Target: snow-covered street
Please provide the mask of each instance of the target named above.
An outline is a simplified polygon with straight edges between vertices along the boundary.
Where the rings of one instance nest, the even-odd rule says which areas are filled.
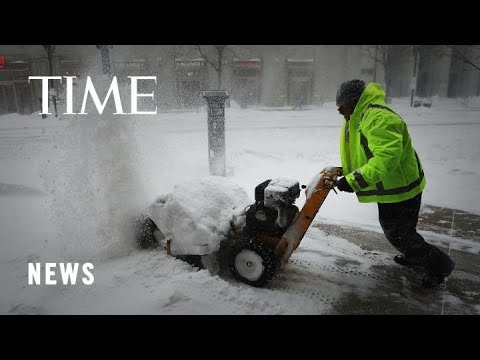
[[[427,291],[418,286],[418,276],[413,270],[402,268],[392,260],[397,251],[385,240],[379,224],[376,204],[360,204],[353,194],[331,192],[299,247],[273,281],[264,288],[256,288],[237,282],[229,276],[212,275],[207,269],[199,270],[157,248],[151,252],[135,249],[130,220],[139,214],[159,195],[172,192],[175,185],[209,176],[206,110],[160,113],[154,116],[129,116],[101,115],[47,117],[12,114],[0,117],[0,313],[9,314],[480,314],[480,159],[480,112],[474,101],[467,107],[452,99],[433,99],[432,107],[410,108],[408,98],[396,98],[391,105],[408,125],[414,146],[423,164],[427,181],[418,230],[426,240],[450,252],[457,265],[444,288]],[[341,118],[333,102],[303,110],[239,109],[232,101],[232,107],[226,109],[226,149],[227,179],[239,185],[253,201],[255,187],[266,179],[292,178],[306,185],[323,167],[340,165],[339,140]],[[94,266],[94,285],[27,285],[28,262],[91,262]],[[295,203],[300,209],[305,199],[303,191]]]

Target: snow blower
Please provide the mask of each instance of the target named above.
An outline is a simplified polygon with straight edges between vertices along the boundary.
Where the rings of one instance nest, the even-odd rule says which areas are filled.
[[[291,255],[298,247],[320,208],[324,202],[330,190],[334,189],[338,176],[342,175],[342,167],[327,167],[311,180],[307,186],[301,185],[305,190],[306,200],[300,212],[294,201],[300,196],[300,187],[298,181],[283,178],[267,180],[255,187],[255,203],[247,207],[244,212],[245,219],[243,226],[231,229],[229,237],[221,242],[220,250],[216,251],[218,267],[227,269],[238,281],[257,287],[263,286],[274,278],[275,273],[287,262]],[[161,244],[168,254],[170,254],[170,242],[166,240],[154,222],[146,215],[137,221],[137,240],[142,248],[148,248],[155,247]],[[202,266],[198,255],[177,256],[197,266]]]
[[[300,194],[299,182],[295,181],[289,182],[285,179],[266,181],[257,186],[255,190],[255,203],[246,212],[246,224],[242,232],[237,233],[235,244],[227,259],[229,268],[233,276],[238,280],[253,286],[261,287],[273,278],[276,271],[287,262],[291,255],[298,247],[304,236],[330,191],[336,184],[337,177],[341,175],[342,171],[340,167],[327,167],[314,178],[308,186],[304,186],[306,195],[306,201],[300,212],[293,203]]]

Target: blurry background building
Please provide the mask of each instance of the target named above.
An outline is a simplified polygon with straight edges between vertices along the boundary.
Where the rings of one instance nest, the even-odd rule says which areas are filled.
[[[480,96],[480,51],[478,46],[470,45],[453,46],[409,45],[226,45],[219,58],[218,46],[208,45],[115,45],[109,49],[111,76],[117,76],[120,84],[128,84],[128,76],[157,76],[157,84],[150,82],[141,85],[141,92],[155,91],[155,101],[160,111],[176,109],[192,109],[205,105],[200,91],[221,87],[230,93],[230,105],[234,101],[240,108],[255,107],[282,107],[299,108],[334,101],[338,85],[342,82],[354,78],[378,82],[386,89],[388,97],[410,97],[415,98]],[[49,74],[49,65],[46,51],[42,45],[0,45],[0,114],[13,113],[28,114],[39,110],[41,105],[41,81],[28,82],[28,76],[45,76]],[[56,45],[53,57],[53,74],[59,76],[93,77],[103,71],[101,54],[96,45]],[[59,112],[63,112],[62,98],[63,84],[54,81],[60,107]]]

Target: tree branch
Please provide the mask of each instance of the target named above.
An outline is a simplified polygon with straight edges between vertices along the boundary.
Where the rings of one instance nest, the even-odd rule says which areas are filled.
[[[213,63],[209,60],[203,52],[200,46],[201,45],[196,45],[197,48],[201,55],[209,65],[210,64],[218,73],[219,69],[214,63]]]
[[[480,70],[480,65],[479,63],[475,63],[473,59],[466,54],[466,48],[464,49],[465,51],[463,52],[453,45],[445,45],[445,46],[449,51],[452,57],[462,62],[466,65],[468,65],[472,67],[471,69],[464,69],[465,71],[468,70]],[[480,48],[477,46],[469,46],[469,48],[474,49],[475,49],[480,52]],[[480,55],[475,58],[475,59],[479,59]]]

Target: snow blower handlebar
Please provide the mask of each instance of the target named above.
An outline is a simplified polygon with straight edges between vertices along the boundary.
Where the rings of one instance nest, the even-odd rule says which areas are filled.
[[[281,266],[288,260],[292,253],[299,245],[304,236],[331,189],[336,186],[337,178],[342,175],[342,167],[327,167],[321,171],[318,181],[311,184],[306,190],[306,201],[302,209],[295,218],[276,246],[274,252],[276,256],[280,261]]]

